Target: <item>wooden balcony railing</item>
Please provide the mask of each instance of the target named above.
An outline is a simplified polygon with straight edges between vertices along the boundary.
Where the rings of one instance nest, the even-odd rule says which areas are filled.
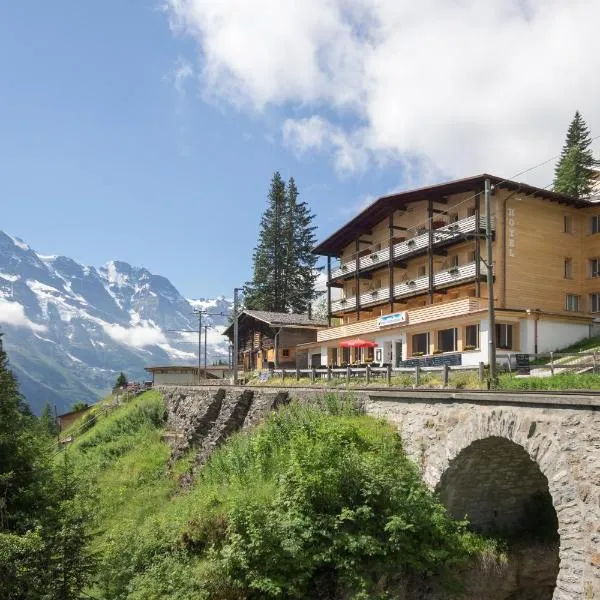
[[[434,230],[433,235],[433,246],[438,247],[453,241],[459,242],[466,234],[475,233],[476,217],[472,216]],[[393,260],[403,260],[426,252],[429,241],[429,234],[427,232],[405,241],[393,245]],[[390,257],[390,248],[385,248],[359,258],[359,271],[380,267],[387,263]],[[353,260],[343,264],[331,272],[331,280],[355,274],[357,261]],[[485,217],[480,217],[480,228],[485,229]],[[494,228],[494,222],[492,218],[492,228]]]
[[[434,288],[443,288],[460,283],[464,283],[474,279],[476,275],[476,262],[464,265],[439,272],[434,274]],[[394,299],[399,299],[421,294],[427,291],[429,286],[429,279],[427,275],[413,280],[397,283],[394,287]],[[389,288],[387,287],[360,294],[360,308],[377,305],[389,301]],[[356,308],[356,297],[351,297],[332,302],[331,308],[332,313],[351,310]],[[485,274],[485,267],[482,263],[481,272]]]

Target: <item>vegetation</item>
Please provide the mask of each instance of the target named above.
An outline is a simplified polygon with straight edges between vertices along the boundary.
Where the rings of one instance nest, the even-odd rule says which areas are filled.
[[[423,483],[413,463],[407,458],[394,427],[360,414],[353,401],[327,396],[321,406],[304,407],[294,404],[273,414],[267,422],[250,433],[236,434],[212,456],[189,491],[180,489],[180,477],[190,469],[190,456],[169,466],[170,449],[161,439],[165,408],[157,392],[148,392],[108,415],[99,417],[93,429],[79,435],[69,451],[74,470],[97,489],[95,508],[100,534],[91,541],[98,565],[94,584],[87,592],[91,597],[141,599],[175,598],[180,599],[357,598],[380,598],[412,577],[436,576],[451,585],[453,570],[494,549],[494,545],[466,531],[466,524],[453,521]]]
[[[122,372],[121,371],[117,378],[114,386],[115,388],[119,388],[127,386],[128,382],[126,375]]]
[[[88,404],[84,402],[77,402],[72,404],[70,410],[74,412],[88,408]]]
[[[293,177],[286,186],[278,171],[273,176],[268,196],[268,205],[262,217],[258,242],[253,255],[253,280],[245,285],[245,295],[244,304],[248,308],[279,312],[305,313],[314,297],[314,287],[317,275],[315,268],[317,257],[311,252],[316,240],[314,234],[315,228],[313,224],[314,216],[306,203],[297,201],[299,194]]]
[[[39,419],[40,425],[43,431],[50,436],[54,437],[58,435],[59,428],[53,413],[53,409],[47,401],[43,409]]]
[[[600,374],[584,373],[580,374],[572,373],[560,373],[552,376],[544,377],[537,377],[533,376],[525,377],[515,377],[514,375],[505,373],[499,376],[499,382],[498,387],[501,389],[514,390],[595,390],[600,389]]]
[[[562,149],[559,161],[555,169],[554,190],[570,195],[576,198],[584,198],[591,194],[594,181],[594,167],[600,164],[594,158],[590,147],[592,140],[589,130],[578,110],[576,112],[568,130],[566,139]]]
[[[8,600],[67,600],[78,597],[93,571],[93,560],[87,549],[88,545],[91,504],[86,489],[73,478],[69,460],[52,463],[53,441],[49,436],[48,422],[39,422],[33,415],[19,394],[17,382],[10,370],[0,336],[0,586],[2,597]]]

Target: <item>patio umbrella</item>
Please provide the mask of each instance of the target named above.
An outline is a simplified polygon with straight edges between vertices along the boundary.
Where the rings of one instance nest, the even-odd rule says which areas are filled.
[[[378,344],[375,342],[367,340],[357,338],[355,339],[347,340],[340,342],[339,346],[343,348],[372,348],[377,346]]]

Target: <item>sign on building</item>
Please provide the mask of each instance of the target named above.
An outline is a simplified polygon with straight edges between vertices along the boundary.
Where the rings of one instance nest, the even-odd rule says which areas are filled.
[[[402,312],[394,313],[382,316],[378,318],[378,326],[381,327],[399,324],[408,322],[408,313],[405,311]]]

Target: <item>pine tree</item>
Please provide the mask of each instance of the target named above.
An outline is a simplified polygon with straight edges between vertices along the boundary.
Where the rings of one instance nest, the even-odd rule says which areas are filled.
[[[286,195],[285,184],[279,172],[274,172],[268,196],[268,205],[262,217],[261,222],[258,244],[253,253],[253,279],[244,287],[244,304],[248,308],[280,312],[285,312],[286,308],[285,290],[282,289],[286,258],[286,241],[283,235],[283,221],[286,209]]]
[[[53,410],[47,401],[40,416],[39,420],[42,431],[50,436],[55,437],[58,433],[59,429],[53,414]]]
[[[269,193],[268,206],[262,218],[258,244],[253,253],[253,279],[245,287],[245,306],[249,308],[280,312],[305,312],[314,296],[314,286],[317,275],[315,268],[317,257],[312,254],[312,248],[315,243],[313,220],[314,216],[305,202],[298,202],[298,191],[294,179],[290,178],[287,187],[277,171],[273,177]]]
[[[594,181],[594,167],[600,163],[594,159],[591,148],[592,139],[588,127],[580,114],[577,110],[568,130],[566,140],[562,149],[560,158],[556,167],[553,187],[555,191],[567,194],[577,198],[584,198],[591,194]]]
[[[298,192],[294,179],[290,178],[287,188],[287,211],[288,215],[287,226],[289,230],[287,237],[291,242],[288,252],[287,296],[290,310],[296,313],[303,313],[307,311],[311,302],[315,297],[314,289],[317,278],[317,272],[316,268],[317,256],[311,252],[316,242],[314,233],[316,228],[313,224],[315,216],[310,210],[306,202],[298,202]]]
[[[114,387],[118,388],[126,386],[128,382],[126,375],[122,372],[120,372],[120,373],[116,380],[115,385]]]

